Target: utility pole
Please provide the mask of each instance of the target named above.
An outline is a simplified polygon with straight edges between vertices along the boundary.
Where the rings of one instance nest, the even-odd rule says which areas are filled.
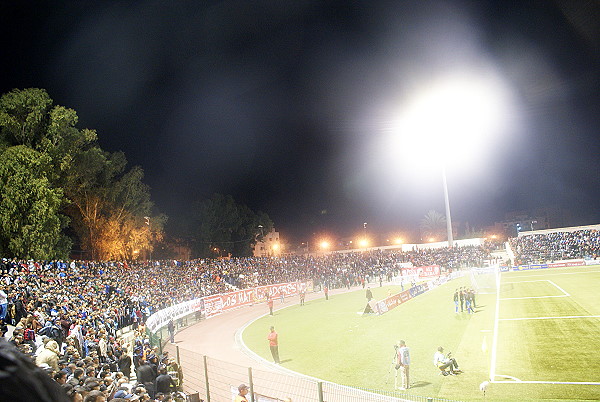
[[[148,227],[149,234],[150,240],[151,242],[151,233],[150,222],[150,218],[149,216],[145,216],[144,219],[145,219],[145,223]],[[152,261],[152,248],[150,243],[149,251],[150,257],[150,261]]]

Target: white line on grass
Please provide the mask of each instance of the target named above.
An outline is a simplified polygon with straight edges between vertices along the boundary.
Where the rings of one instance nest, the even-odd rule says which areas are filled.
[[[585,318],[600,318],[600,315],[589,315],[585,316],[565,316],[543,317],[534,317],[512,318],[508,318],[498,319],[501,321],[509,321],[530,320],[539,320],[560,319],[564,319]]]
[[[550,280],[547,281],[549,282],[565,294],[565,295],[570,296],[570,294],[568,293],[563,289],[552,281]]]
[[[490,381],[491,383],[502,384],[500,383],[504,383],[517,384],[515,383],[524,384],[541,384],[564,385],[600,385],[600,382],[571,382],[549,381],[523,381],[520,380],[516,381]]]
[[[600,273],[600,270],[585,270],[587,271],[575,272],[555,272],[551,273],[531,274],[525,274],[521,273],[520,277],[528,278],[531,277],[540,277],[560,275],[575,275],[593,273]]]
[[[503,298],[499,300],[512,300],[531,299],[535,299],[552,298],[556,298],[567,297],[571,296],[567,294],[565,295],[559,295],[543,296],[539,296],[521,297]]]
[[[567,297],[571,295],[567,292],[552,281],[546,279],[544,280],[523,281],[511,282],[505,282],[508,283],[520,283],[543,282],[548,282],[553,285],[564,294],[562,295],[540,296],[521,297],[503,298],[500,300],[514,300],[529,299],[546,298]]]
[[[497,354],[498,326],[499,328],[499,313],[500,295],[501,279],[502,277],[500,272],[498,275],[498,279],[496,295],[495,319],[494,326],[491,356],[490,371],[490,381],[493,381],[495,377],[495,370]]]

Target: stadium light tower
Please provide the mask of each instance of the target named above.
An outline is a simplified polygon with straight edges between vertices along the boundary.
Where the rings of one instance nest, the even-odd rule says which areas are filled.
[[[447,169],[456,167],[457,163],[473,164],[474,157],[481,156],[483,150],[496,135],[503,131],[503,119],[508,108],[507,91],[500,80],[488,74],[479,74],[464,71],[459,74],[451,74],[432,80],[426,85],[408,96],[402,106],[393,127],[392,140],[396,144],[393,148],[400,151],[403,162],[415,166],[423,166],[423,160],[441,170],[443,185],[447,226],[448,247],[453,247],[452,224],[447,179]]]
[[[453,247],[453,240],[452,225],[450,209],[448,190],[445,164],[443,164],[442,167],[443,186],[444,192],[445,208],[447,228],[447,235],[448,247]]]

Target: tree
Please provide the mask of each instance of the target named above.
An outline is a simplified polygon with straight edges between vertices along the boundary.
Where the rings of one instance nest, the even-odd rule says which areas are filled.
[[[193,223],[191,230],[192,237],[195,244],[194,253],[199,257],[213,257],[221,255],[248,256],[252,254],[252,248],[264,233],[268,233],[272,229],[273,224],[268,215],[260,212],[256,213],[250,210],[247,206],[236,203],[232,196],[228,195],[215,194],[209,199],[198,202],[194,210]],[[264,227],[262,232],[258,226]]]
[[[445,238],[446,226],[446,218],[441,214],[434,210],[429,210],[420,223],[422,237],[423,239],[427,239],[432,238],[439,240]]]
[[[0,98],[0,113],[1,141],[5,146],[22,145],[32,148],[45,136],[48,119],[48,114],[52,105],[52,101],[46,91],[36,88],[25,90],[14,90]]]
[[[62,229],[68,224],[68,219],[59,213],[63,200],[63,193],[61,189],[53,188],[48,177],[50,169],[50,161],[48,157],[25,146],[21,145],[6,148],[0,155],[0,187],[2,191],[0,195],[0,254],[37,259],[44,259],[65,258],[72,244],[62,233]]]
[[[139,247],[151,251],[154,238],[161,238],[166,216],[157,213],[152,218],[152,228],[145,225],[143,216],[151,216],[153,205],[150,199],[149,187],[142,182],[143,170],[138,166],[126,171],[127,162],[124,154],[104,152],[97,144],[97,136],[94,130],[76,128],[78,117],[74,110],[54,104],[45,90],[35,89],[14,90],[0,98],[0,151],[15,146],[22,146],[40,155],[44,162],[44,177],[50,189],[61,190],[61,201],[56,211],[59,222],[67,215],[71,218],[71,227],[81,243],[83,249],[89,250],[93,259],[131,258]],[[47,214],[55,210],[47,208]]]

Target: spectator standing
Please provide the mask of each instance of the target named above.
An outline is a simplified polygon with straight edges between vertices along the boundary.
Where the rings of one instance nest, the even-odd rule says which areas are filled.
[[[269,341],[269,345],[272,356],[276,364],[280,364],[279,354],[278,347],[278,335],[273,326],[270,327],[270,332],[268,335],[267,340]]]
[[[238,388],[238,392],[239,392],[234,399],[234,402],[248,402],[248,400],[246,397],[246,396],[248,392],[248,388],[245,384],[241,384]]]
[[[174,334],[175,330],[173,321],[174,320],[170,319],[167,325],[167,328],[169,333],[170,339],[170,343],[174,343]]]
[[[131,372],[132,359],[131,359],[126,348],[125,347],[117,363],[119,371],[123,373],[123,375],[129,378],[130,378]]]
[[[168,375],[166,367],[162,367],[159,371],[159,375],[156,379],[156,393],[160,392],[165,394],[169,394],[177,390],[177,386],[172,377]]]
[[[3,289],[0,289],[0,320],[4,321],[5,320],[8,309],[8,296],[4,291]]]
[[[271,297],[269,295],[268,301],[269,313],[272,317],[273,315],[273,301]]]
[[[459,299],[459,291],[457,288],[454,294],[453,299],[455,306],[455,313],[458,313]]]
[[[400,367],[402,382],[401,390],[409,389],[410,383],[410,351],[404,340],[400,340],[398,344],[398,363]]]
[[[142,364],[137,368],[136,373],[138,382],[143,384],[148,383],[148,382],[153,383],[156,377],[154,371],[149,363],[150,362],[142,361]]]

